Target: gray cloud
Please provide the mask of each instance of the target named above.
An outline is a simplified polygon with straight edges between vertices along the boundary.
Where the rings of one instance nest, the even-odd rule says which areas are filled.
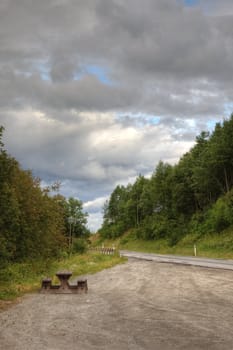
[[[232,25],[233,5],[231,0],[200,0],[197,6],[186,7],[183,0],[146,0],[142,3],[138,0],[75,0],[43,0],[39,1],[25,0],[2,0],[0,6],[0,123],[6,127],[5,138],[6,147],[26,168],[30,168],[46,182],[61,178],[63,194],[77,196],[89,203],[93,203],[100,209],[101,198],[106,197],[117,183],[127,183],[139,173],[150,174],[160,159],[175,162],[183,152],[187,151],[198,133],[209,128],[217,121],[231,112],[233,89],[232,84],[233,60],[233,29]],[[101,218],[96,209],[92,214],[95,223]]]

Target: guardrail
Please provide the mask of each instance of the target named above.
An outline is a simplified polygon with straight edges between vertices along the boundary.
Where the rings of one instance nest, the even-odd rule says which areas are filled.
[[[115,247],[110,248],[108,247],[92,247],[94,248],[89,248],[90,251],[98,252],[102,254],[109,255],[113,255],[117,252],[116,251]]]

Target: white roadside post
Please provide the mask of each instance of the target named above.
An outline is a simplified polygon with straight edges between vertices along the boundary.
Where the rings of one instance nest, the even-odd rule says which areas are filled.
[[[194,255],[196,258],[197,253],[196,244],[194,244]]]

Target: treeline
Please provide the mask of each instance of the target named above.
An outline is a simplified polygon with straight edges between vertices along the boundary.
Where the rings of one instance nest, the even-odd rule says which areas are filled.
[[[184,236],[190,232],[199,236],[213,232],[220,232],[233,224],[233,113],[230,118],[222,123],[217,123],[212,134],[204,132],[197,136],[195,145],[188,153],[184,154],[175,166],[160,161],[149,180],[140,175],[134,183],[127,186],[117,186],[104,206],[104,221],[99,233],[104,238],[116,238],[128,230],[134,231],[136,237],[148,240],[154,240],[163,238],[167,239],[170,245],[174,245]]]
[[[23,170],[17,161],[6,152],[2,140],[2,136],[4,128],[0,126],[0,262],[1,264],[29,259],[56,257],[63,252],[71,248],[71,238],[76,237],[86,237],[90,234],[86,227],[87,219],[87,214],[83,212],[82,202],[76,199],[72,198],[67,199],[56,192],[59,186],[55,183],[52,187],[41,188],[40,180],[33,177],[31,172]]]

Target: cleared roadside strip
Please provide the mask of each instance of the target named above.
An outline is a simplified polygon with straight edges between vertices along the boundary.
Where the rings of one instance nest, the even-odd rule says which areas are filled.
[[[176,264],[189,265],[203,267],[219,269],[233,270],[233,260],[215,259],[204,258],[198,257],[180,256],[174,255],[164,255],[148,253],[144,253],[124,250],[120,250],[120,255],[125,257],[145,260],[154,261],[162,263],[171,263]]]

